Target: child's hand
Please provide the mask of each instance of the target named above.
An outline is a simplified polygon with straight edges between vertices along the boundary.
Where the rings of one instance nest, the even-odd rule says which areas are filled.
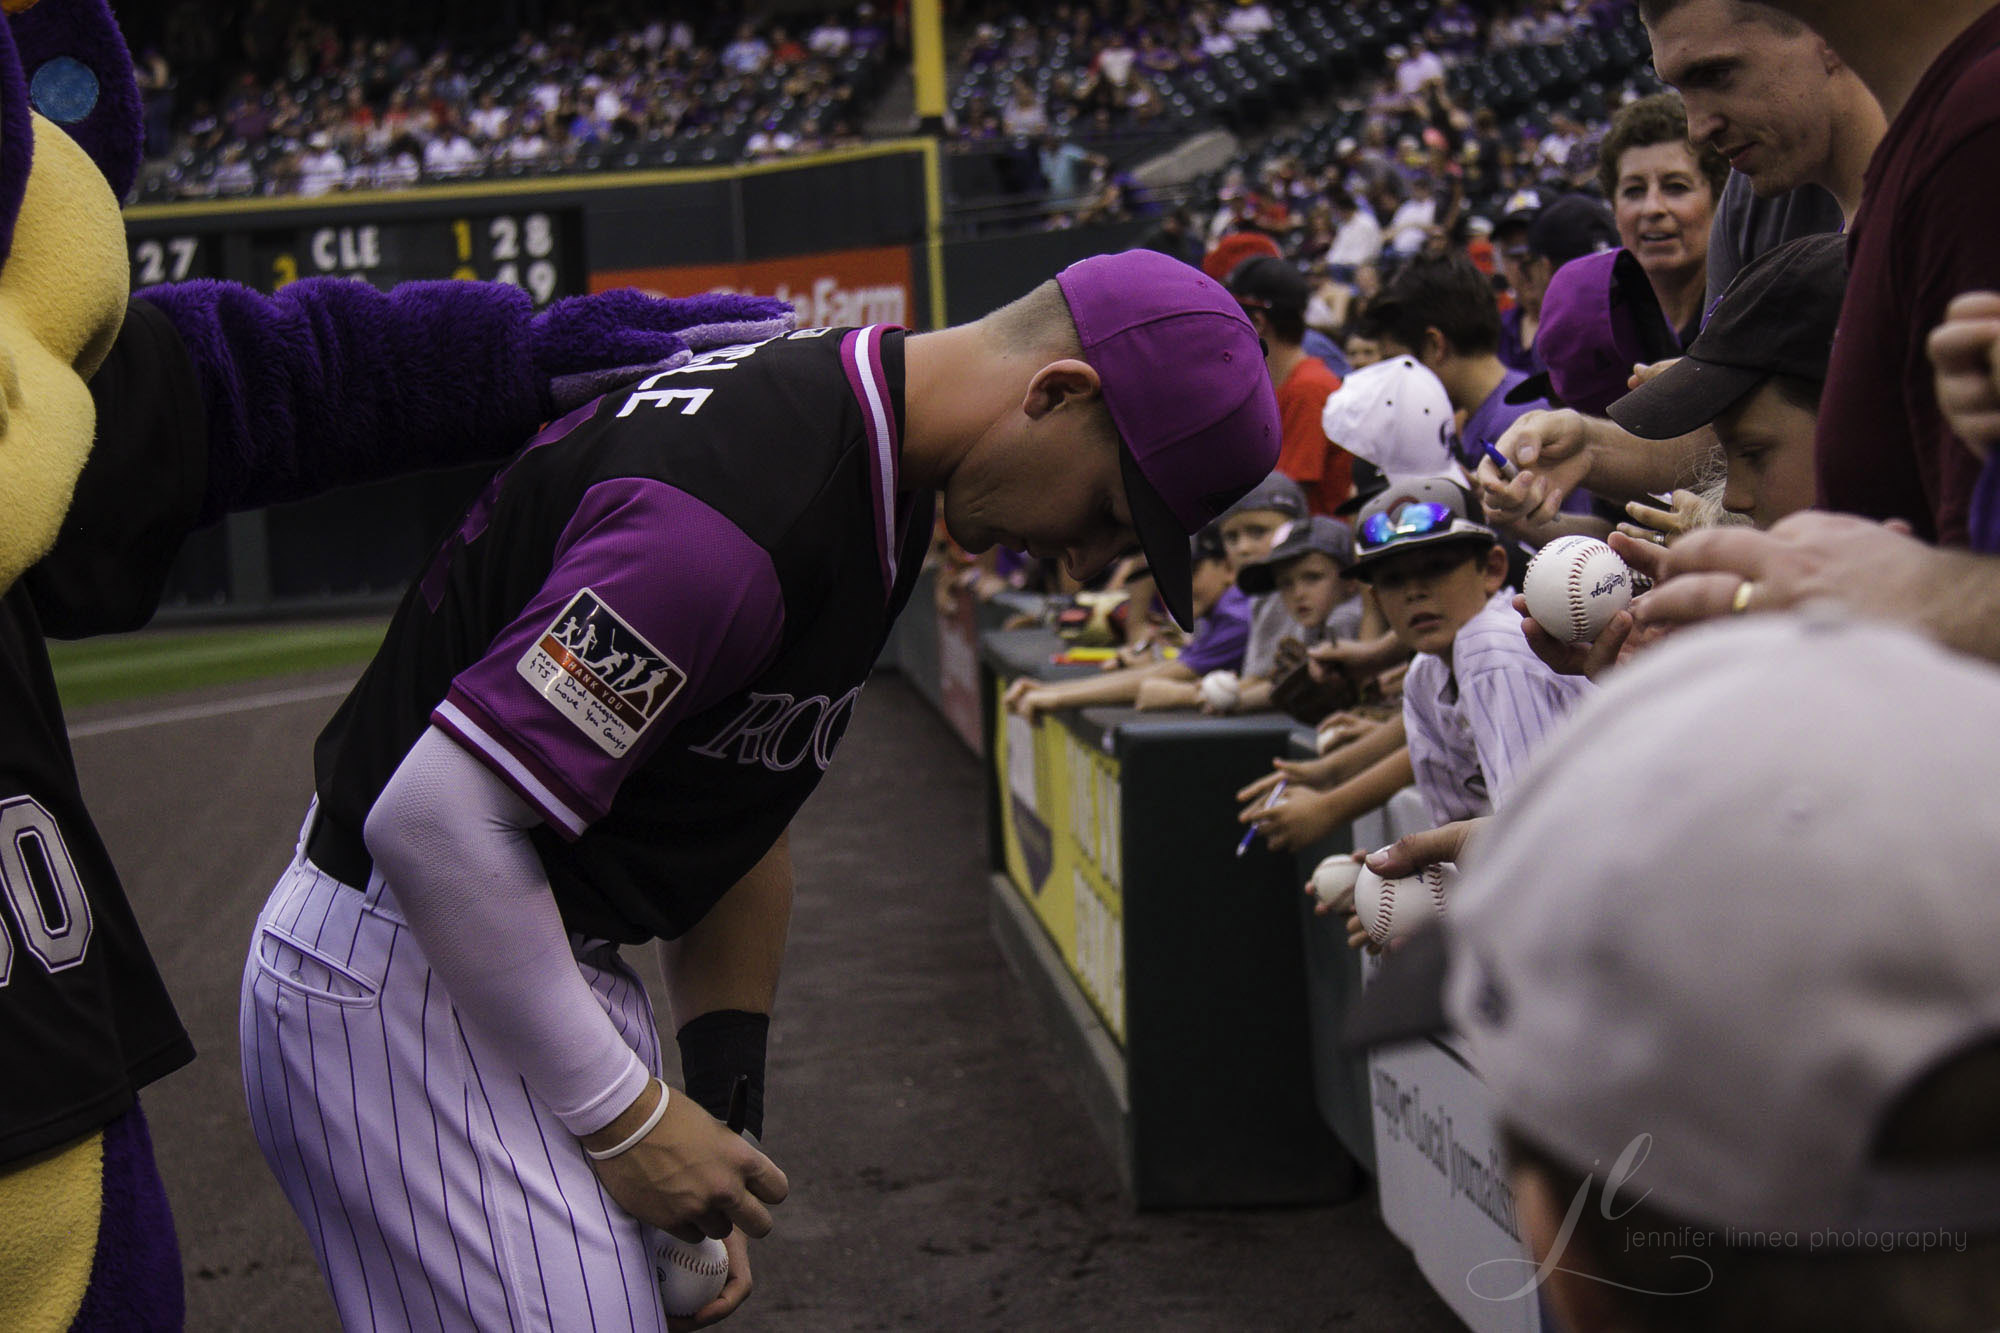
[[[1627,504],[1626,511],[1633,521],[1619,524],[1617,530],[1634,539],[1664,545],[1669,540],[1693,529],[1699,522],[1704,503],[1694,492],[1683,489],[1672,492],[1672,509],[1665,509],[1635,501]]]
[[[1049,710],[1059,705],[1059,696],[1040,681],[1026,676],[1015,679],[1003,696],[1003,706],[1008,710],[1032,722],[1036,720],[1040,712]]]
[[[1330,799],[1325,793],[1288,790],[1273,806],[1259,805],[1245,809],[1239,816],[1239,823],[1254,825],[1272,850],[1285,851],[1308,845],[1329,833],[1336,821],[1329,817]]]
[[[1368,736],[1383,724],[1348,711],[1339,711],[1321,720],[1316,729],[1316,745],[1320,754],[1325,755]]]
[[[1514,599],[1515,609],[1523,615],[1522,628],[1531,650],[1555,673],[1598,681],[1622,660],[1621,655],[1630,640],[1636,622],[1631,610],[1622,610],[1615,614],[1594,642],[1563,642],[1554,638],[1529,614],[1525,597],[1518,595]]]
[[[1235,798],[1244,805],[1259,804],[1269,797],[1270,793],[1286,775],[1276,770],[1261,777],[1238,791]]]

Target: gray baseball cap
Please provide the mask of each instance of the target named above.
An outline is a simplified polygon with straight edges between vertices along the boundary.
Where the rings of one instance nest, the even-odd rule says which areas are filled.
[[[1218,523],[1236,515],[1254,511],[1276,512],[1294,520],[1305,516],[1308,510],[1308,502],[1301,484],[1285,474],[1274,471],[1253,487],[1217,518]]]
[[[1353,533],[1344,522],[1324,515],[1314,515],[1288,525],[1263,559],[1247,563],[1237,574],[1237,585],[1244,593],[1255,596],[1275,591],[1277,571],[1280,567],[1309,553],[1316,552],[1327,555],[1343,572],[1353,563],[1355,548]]]
[[[1647,654],[1574,717],[1477,846],[1443,923],[1444,1009],[1508,1123],[1580,1171],[1614,1161],[1644,1135],[1649,1149],[1627,1190],[1694,1224],[1780,1232],[2000,1228],[2000,1172],[1967,1164],[1921,1171],[1876,1164],[1871,1149],[1886,1120],[1923,1077],[1973,1046],[2000,1037],[2000,828],[1977,795],[1992,791],[1992,737],[2000,734],[2000,673],[1902,631],[1817,611],[1691,630]]]

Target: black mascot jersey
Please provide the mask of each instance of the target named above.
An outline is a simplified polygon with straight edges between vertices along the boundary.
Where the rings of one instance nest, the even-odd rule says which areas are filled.
[[[874,327],[804,330],[759,344],[720,349],[608,395],[544,430],[488,487],[403,601],[380,652],[320,738],[315,755],[321,826],[311,846],[323,868],[353,883],[367,868],[358,835],[376,798],[426,726],[437,725],[485,762],[543,816],[535,841],[569,930],[626,943],[681,935],[771,848],[824,773],[929,546],[932,506],[899,492],[904,334]]]
[[[156,308],[134,300],[106,362],[89,383],[97,414],[96,441],[54,549],[0,597],[0,685],[8,701],[0,726],[0,1007],[0,1068],[0,1164],[75,1139],[129,1108],[137,1089],[188,1062],[194,1053],[145,945],[121,883],[83,802],[43,635],[64,638],[139,628],[157,604],[171,560],[199,510],[205,478],[204,428],[193,372],[179,339]]]

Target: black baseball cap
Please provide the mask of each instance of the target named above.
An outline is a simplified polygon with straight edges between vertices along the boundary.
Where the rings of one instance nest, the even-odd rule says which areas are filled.
[[[1310,288],[1302,272],[1286,259],[1268,256],[1257,256],[1245,260],[1230,272],[1227,284],[1230,293],[1246,306],[1303,312],[1310,301]]]
[[[1603,201],[1587,195],[1571,194],[1559,197],[1539,210],[1527,227],[1524,244],[1532,255],[1548,259],[1556,269],[1590,254],[1617,248],[1620,242],[1612,211]]]
[[[1351,495],[1334,508],[1333,515],[1348,521],[1373,499],[1387,489],[1390,484],[1389,479],[1378,467],[1357,456],[1352,459],[1351,472],[1354,489]]]
[[[1846,240],[1838,234],[1807,237],[1772,250],[1745,267],[1719,301],[1705,328],[1680,361],[1639,389],[1620,398],[1608,408],[1611,419],[1638,437],[1660,440],[1677,438],[1709,425],[1775,374],[1823,384],[1846,288]]]

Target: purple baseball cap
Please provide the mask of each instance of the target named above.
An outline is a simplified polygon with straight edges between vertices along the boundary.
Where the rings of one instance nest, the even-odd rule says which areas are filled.
[[[1056,275],[1079,335],[1083,359],[1098,372],[1103,397],[1120,437],[1122,471],[1133,522],[1159,592],[1176,622],[1187,629],[1193,622],[1189,538],[1273,472],[1280,449],[1279,414],[1259,338],[1233,296],[1199,270],[1156,251],[1133,250],[1081,260]]]
[[[1604,417],[1610,404],[1627,394],[1632,367],[1681,355],[1678,341],[1636,256],[1623,249],[1592,254],[1567,263],[1552,276],[1544,297],[1535,350],[1547,367],[1546,378],[1533,377],[1508,395],[1508,401],[1518,403],[1544,397],[1590,416]]]

